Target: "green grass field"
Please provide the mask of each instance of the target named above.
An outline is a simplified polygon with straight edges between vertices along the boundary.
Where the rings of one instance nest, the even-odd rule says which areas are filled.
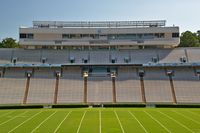
[[[179,133],[200,132],[200,109],[192,109],[156,108],[77,108],[79,109],[74,108],[72,109],[29,109],[7,110],[0,110],[0,133],[34,133],[32,132],[41,133],[135,133],[141,133],[145,132],[158,133],[170,132],[175,133]]]

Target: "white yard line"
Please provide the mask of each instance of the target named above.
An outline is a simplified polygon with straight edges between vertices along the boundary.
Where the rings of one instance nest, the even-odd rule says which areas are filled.
[[[55,112],[50,115],[45,119],[35,128],[30,132],[33,133],[35,131],[45,122],[57,112],[56,110]]]
[[[142,124],[136,117],[134,114],[129,111],[128,111],[133,118],[137,121],[144,131],[145,133],[149,133],[148,132]]]
[[[67,118],[71,113],[73,111],[68,112],[67,114],[61,122],[57,127],[54,132],[55,133],[57,132],[60,127]]]
[[[18,128],[22,125],[30,120],[39,114],[43,112],[41,111],[37,113],[28,119],[23,122],[12,129],[8,132],[8,133],[12,132]]]
[[[172,111],[183,117],[194,122],[198,124],[200,124],[200,122],[197,121],[193,119],[182,114],[176,111]]]
[[[14,112],[16,111],[10,111],[4,114],[0,115],[0,118],[9,114]]]
[[[77,133],[79,133],[82,123],[83,120],[87,111],[84,111],[84,113],[79,124],[79,126],[77,130]]]
[[[122,125],[116,112],[115,110],[114,112],[117,118],[119,124],[122,131],[122,133],[126,133],[125,132]]]
[[[8,119],[8,120],[3,122],[3,123],[0,124],[0,126],[16,118],[19,116],[21,116],[23,114],[27,113],[29,111],[23,111],[25,112],[18,114],[20,115],[15,115],[17,116],[10,118],[12,119]]]
[[[168,132],[171,133],[171,131],[160,122],[150,114],[148,112],[144,111],[142,112],[144,112],[152,119],[155,121]]]
[[[178,121],[164,113],[158,110],[156,111],[162,114],[168,118],[172,120],[178,124],[186,129],[190,132],[194,133],[194,131],[193,131]]]
[[[99,110],[99,132],[101,133],[102,131],[101,127],[102,129],[102,127],[101,123],[102,125],[101,120],[101,110]]]

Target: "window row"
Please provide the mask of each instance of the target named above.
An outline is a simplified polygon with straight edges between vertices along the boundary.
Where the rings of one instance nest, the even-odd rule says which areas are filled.
[[[24,33],[20,33],[19,37],[20,35],[20,39],[27,39],[25,38],[29,39],[33,39],[34,38],[34,34],[30,33],[26,34]]]

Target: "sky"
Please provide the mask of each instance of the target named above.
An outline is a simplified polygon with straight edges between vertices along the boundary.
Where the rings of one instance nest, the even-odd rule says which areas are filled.
[[[18,40],[19,37],[18,32],[20,26],[32,26],[32,20],[55,21],[117,21],[119,20],[124,21],[132,21],[155,20],[167,20],[167,26],[175,25],[180,27],[180,33],[189,30],[195,32],[200,29],[200,0],[0,0],[0,40],[6,37],[10,37],[14,38]]]

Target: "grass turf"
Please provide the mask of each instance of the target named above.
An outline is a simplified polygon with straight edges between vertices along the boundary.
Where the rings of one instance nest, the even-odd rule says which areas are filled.
[[[46,133],[134,133],[132,132],[141,133],[145,132],[160,133],[170,132],[177,133],[181,133],[200,132],[200,109],[164,108],[80,108],[74,109],[27,109],[5,110],[0,110],[0,133],[29,133],[33,132]]]

